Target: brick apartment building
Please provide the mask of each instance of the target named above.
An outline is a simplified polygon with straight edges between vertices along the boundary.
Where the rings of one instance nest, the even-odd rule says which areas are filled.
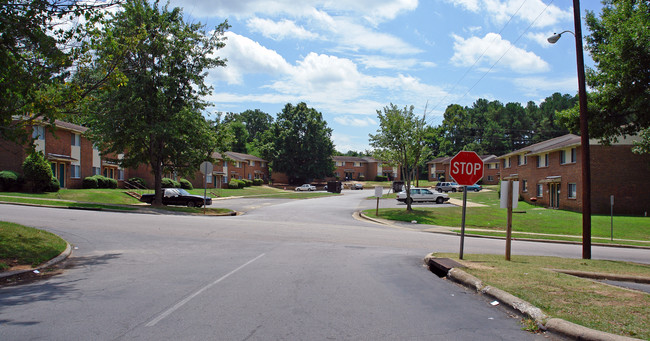
[[[450,174],[450,161],[453,157],[441,157],[427,162],[428,172],[428,180],[432,182],[440,181],[441,179],[445,179],[445,181],[453,181],[453,178],[447,175]],[[491,185],[498,184],[500,179],[500,160],[494,155],[486,155],[481,156],[484,166],[484,176],[479,182],[485,185]]]
[[[545,207],[577,211],[582,209],[581,145],[579,136],[568,134],[520,149],[499,157],[502,163],[502,177],[520,181],[520,195],[525,201]],[[590,141],[591,193],[592,213],[597,214],[608,214],[610,210],[610,196],[614,195],[615,201],[614,214],[645,215],[650,209],[650,155],[638,155],[631,152],[633,138],[627,138],[610,146],[601,145],[595,140]]]
[[[331,157],[335,165],[333,176],[317,180],[328,181],[338,180],[343,181],[374,181],[377,176],[386,176],[389,181],[397,180],[401,179],[399,167],[388,166],[381,162],[371,157],[334,156]],[[272,174],[272,179],[274,183],[281,183],[285,184],[289,182],[288,177],[283,173],[276,172]]]
[[[125,177],[124,169],[102,157],[97,149],[93,147],[92,142],[84,137],[83,133],[87,131],[85,127],[57,120],[53,123],[57,129],[53,132],[46,128],[46,123],[38,122],[26,127],[26,134],[31,133],[34,140],[35,150],[42,152],[52,168],[53,174],[58,180],[61,188],[82,188],[83,178],[94,175],[99,174],[118,180],[118,186],[122,183]],[[26,146],[7,141],[0,141],[0,170],[10,170],[22,173],[22,164],[26,157]]]

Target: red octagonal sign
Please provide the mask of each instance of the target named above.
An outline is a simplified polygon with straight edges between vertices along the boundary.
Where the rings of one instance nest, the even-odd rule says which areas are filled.
[[[480,157],[474,151],[461,151],[450,160],[450,176],[460,185],[467,185],[465,186],[473,185],[483,177],[483,173],[484,164]]]

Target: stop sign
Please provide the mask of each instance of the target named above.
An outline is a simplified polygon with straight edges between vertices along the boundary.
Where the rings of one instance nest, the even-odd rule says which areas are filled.
[[[480,157],[474,151],[461,151],[450,160],[450,176],[460,185],[473,185],[483,177],[483,172],[484,164]]]

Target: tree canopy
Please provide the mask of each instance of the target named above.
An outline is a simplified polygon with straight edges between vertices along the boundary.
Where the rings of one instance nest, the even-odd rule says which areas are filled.
[[[36,0],[30,1],[7,0],[0,2],[0,88],[2,92],[0,99],[0,138],[20,143],[24,143],[28,137],[24,132],[24,126],[32,124],[35,119],[51,123],[94,88],[99,83],[89,84],[85,89],[68,81],[73,70],[88,60],[90,52],[84,42],[90,29],[102,18],[105,9],[116,4],[120,0],[110,0],[101,2],[68,0]]]
[[[104,23],[103,30],[97,40],[96,49],[98,70],[114,64],[123,76],[124,81],[111,87],[107,87],[96,96],[94,104],[88,108],[90,135],[105,155],[116,155],[124,152],[124,157],[118,160],[123,167],[135,167],[141,164],[149,164],[154,175],[156,194],[155,204],[161,202],[161,182],[163,170],[182,174],[195,171],[200,163],[205,160],[215,148],[216,140],[213,130],[201,114],[207,104],[203,99],[211,90],[204,82],[206,69],[225,65],[225,61],[214,55],[215,51],[225,46],[223,35],[228,26],[227,21],[218,25],[211,35],[206,35],[201,24],[189,24],[184,22],[182,12],[179,8],[169,9],[144,0],[128,0],[123,9]],[[134,47],[122,54],[122,46]]]
[[[405,182],[407,193],[406,203],[408,211],[412,210],[411,205],[410,194],[411,182],[415,177],[416,170],[420,160],[426,158],[428,153],[424,139],[426,122],[425,117],[419,118],[413,113],[414,107],[412,106],[399,109],[396,105],[392,104],[383,108],[383,111],[378,110],[377,115],[380,122],[380,127],[375,135],[370,134],[370,144],[374,149],[374,157],[390,165],[403,167],[402,177]]]
[[[334,170],[334,164],[331,157],[334,153],[334,146],[331,140],[332,129],[328,127],[321,113],[302,102],[296,105],[287,104],[279,114],[269,130],[265,133],[262,149],[262,157],[270,161],[273,171],[285,173],[291,183],[300,183],[310,181],[315,178],[324,178],[331,175]]]

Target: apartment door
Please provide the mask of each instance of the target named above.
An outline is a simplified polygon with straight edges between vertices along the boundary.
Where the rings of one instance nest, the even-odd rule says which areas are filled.
[[[559,183],[551,183],[550,186],[549,197],[550,195],[550,208],[552,208],[559,209],[560,193],[561,184]]]

